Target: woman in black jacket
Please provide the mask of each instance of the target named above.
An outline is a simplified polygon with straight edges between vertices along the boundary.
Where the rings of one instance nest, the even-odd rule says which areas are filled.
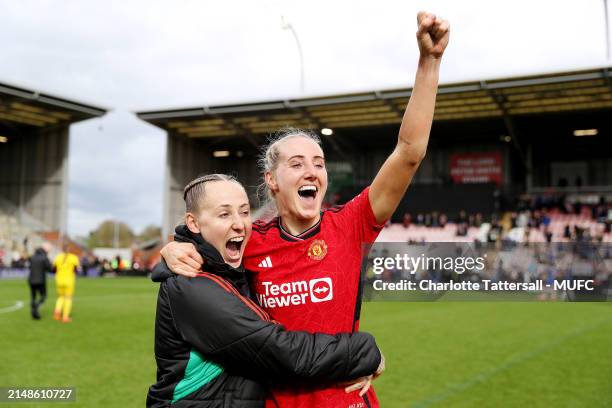
[[[267,385],[293,381],[308,382],[343,381],[352,380],[378,372],[384,367],[384,361],[372,336],[363,332],[332,335],[287,331],[252,300],[241,261],[245,245],[251,235],[251,223],[248,199],[243,187],[230,176],[214,174],[198,178],[187,185],[184,195],[186,203],[186,224],[177,228],[174,240],[193,243],[205,260],[204,271],[194,278],[170,275],[164,263],[160,264],[154,273],[159,276],[170,276],[160,284],[155,327],[155,352],[157,364],[157,383],[150,387],[146,406],[159,407],[165,406],[218,408],[233,407],[263,407],[268,396]]]

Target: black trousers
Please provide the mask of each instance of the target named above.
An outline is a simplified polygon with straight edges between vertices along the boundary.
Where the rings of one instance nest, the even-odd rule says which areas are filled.
[[[31,294],[31,304],[32,314],[38,314],[38,308],[43,304],[46,299],[46,283],[37,284],[29,283]],[[38,294],[38,299],[36,298]]]

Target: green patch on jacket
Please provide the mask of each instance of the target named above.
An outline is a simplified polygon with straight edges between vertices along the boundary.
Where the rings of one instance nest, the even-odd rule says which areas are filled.
[[[173,403],[194,392],[217,377],[223,372],[223,368],[213,362],[205,360],[199,352],[192,350],[185,371],[184,378],[175,386],[172,403]]]

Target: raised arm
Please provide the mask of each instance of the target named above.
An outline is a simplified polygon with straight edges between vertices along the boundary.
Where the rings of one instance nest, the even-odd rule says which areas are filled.
[[[432,14],[420,11],[417,16],[418,30],[416,34],[420,53],[416,77],[411,96],[403,117],[396,147],[380,169],[373,182],[369,191],[369,200],[376,218],[377,222],[383,222],[390,218],[404,195],[425,155],[432,123],[439,77],[439,69],[442,56],[449,40],[450,26],[448,22]]]

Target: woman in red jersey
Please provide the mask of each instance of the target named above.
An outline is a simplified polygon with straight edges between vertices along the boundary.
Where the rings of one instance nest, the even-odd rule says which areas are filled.
[[[277,321],[285,325],[288,330],[303,330],[330,334],[358,330],[360,305],[359,293],[360,269],[363,245],[374,241],[383,225],[392,215],[406,191],[426,152],[435,104],[441,59],[449,40],[449,22],[431,14],[419,11],[417,37],[420,54],[414,87],[402,121],[396,147],[381,167],[371,185],[345,205],[322,211],[322,202],[328,185],[324,154],[317,136],[306,132],[294,131],[283,134],[266,148],[261,163],[266,188],[278,211],[278,216],[269,222],[255,222],[251,240],[244,253],[244,266],[252,272],[250,282],[260,304]],[[347,393],[343,386],[320,388],[301,386],[274,389],[269,406],[286,407],[375,407],[380,406],[368,379],[357,386],[364,386],[360,393]],[[202,259],[190,244],[170,243],[162,250],[163,257],[174,272],[194,277],[202,265]]]
[[[160,280],[155,322],[155,352],[157,367],[156,383],[150,387],[147,397],[147,407],[204,408],[226,407],[239,408],[264,408],[270,384],[294,382],[328,384],[334,381],[350,380],[381,371],[385,363],[372,335],[361,332],[329,335],[290,331],[270,319],[269,315],[252,301],[246,273],[241,261],[244,248],[239,244],[248,242],[252,233],[249,203],[245,190],[233,177],[221,174],[209,174],[189,182],[183,193],[186,205],[185,224],[176,228],[174,240],[193,244],[206,262],[197,278],[188,278],[172,274],[160,264],[153,273],[166,278]]]

